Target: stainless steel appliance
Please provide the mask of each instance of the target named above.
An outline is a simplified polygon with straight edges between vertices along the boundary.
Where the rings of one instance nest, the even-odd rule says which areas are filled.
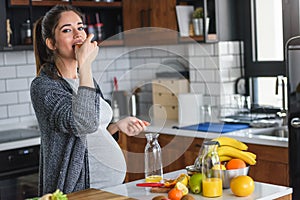
[[[39,155],[40,144],[34,145],[26,146],[26,143],[28,143],[28,139],[39,137],[40,134],[38,130],[32,129],[15,129],[17,130],[0,131],[0,145],[3,144],[10,146],[6,144],[17,142],[24,142],[21,148],[9,148],[6,150],[1,150],[0,153],[0,200],[23,200],[27,198],[36,197],[38,194],[38,177]]]
[[[296,36],[288,40],[285,47],[287,72],[288,82],[288,117],[289,139],[289,172],[290,186],[293,187],[293,200],[297,200],[300,199],[300,36]]]

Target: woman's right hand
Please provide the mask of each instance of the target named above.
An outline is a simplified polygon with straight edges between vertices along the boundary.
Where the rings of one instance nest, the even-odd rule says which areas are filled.
[[[80,76],[80,86],[85,86],[89,87],[94,88],[93,78],[92,73],[92,68],[91,70],[92,63],[95,59],[98,54],[99,49],[98,45],[96,41],[91,42],[91,41],[94,36],[93,34],[90,34],[84,42],[80,48],[76,45],[75,48],[75,55],[78,63],[78,67]]]
[[[85,66],[91,64],[95,59],[98,54],[99,49],[98,44],[96,41],[91,41],[94,36],[94,34],[89,34],[88,36],[81,46],[77,45],[75,47],[75,53],[76,59],[78,62],[78,67]]]

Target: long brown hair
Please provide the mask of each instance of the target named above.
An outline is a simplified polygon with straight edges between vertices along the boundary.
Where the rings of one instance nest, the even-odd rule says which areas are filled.
[[[55,51],[52,50],[48,48],[45,42],[47,38],[51,39],[54,43],[55,45],[55,29],[57,26],[61,16],[61,13],[68,11],[72,11],[76,13],[78,16],[82,18],[82,14],[75,8],[69,5],[56,5],[48,11],[45,15],[46,16],[41,17],[36,21],[34,25],[33,36],[33,41],[34,51],[36,63],[36,72],[38,76],[42,67],[45,63],[50,63],[54,65],[56,57],[55,56]]]

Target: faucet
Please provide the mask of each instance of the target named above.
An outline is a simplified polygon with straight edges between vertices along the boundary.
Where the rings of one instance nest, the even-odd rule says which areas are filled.
[[[287,125],[287,111],[286,106],[285,85],[284,76],[280,75],[276,77],[276,89],[275,93],[277,96],[279,92],[279,88],[281,85],[282,95],[282,106],[281,111],[276,114],[283,120],[282,122],[282,126]]]

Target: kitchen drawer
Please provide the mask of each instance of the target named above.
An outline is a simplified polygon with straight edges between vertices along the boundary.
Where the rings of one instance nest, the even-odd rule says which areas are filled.
[[[176,106],[177,108],[178,104],[178,100],[177,95],[176,95],[173,93],[153,93],[153,104],[160,104],[166,106]]]
[[[154,104],[153,109],[153,114],[155,119],[169,119],[178,120],[178,106],[165,106],[157,104]]]
[[[152,81],[152,92],[155,93],[168,93],[172,94],[172,93],[176,94],[183,93],[188,93],[189,91],[189,85],[188,80],[184,79],[157,79]]]

